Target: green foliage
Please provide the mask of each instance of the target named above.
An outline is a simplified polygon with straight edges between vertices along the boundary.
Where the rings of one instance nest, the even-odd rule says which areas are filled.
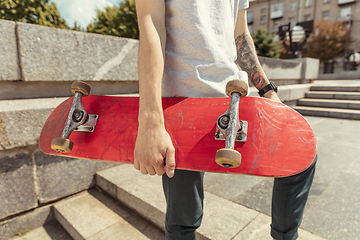
[[[325,64],[331,60],[333,60],[344,55],[345,47],[346,35],[346,31],[342,22],[334,22],[332,23],[326,20],[322,20],[315,23],[314,31],[307,42],[303,51],[303,56],[305,56],[319,59],[319,60]]]
[[[119,7],[114,6],[110,7],[106,7],[104,11],[97,9],[97,16],[94,20],[94,22],[89,24],[87,27],[88,32],[104,34],[122,37],[138,39],[139,37],[139,33],[136,14],[135,1],[133,0],[126,0],[121,3]]]
[[[74,27],[70,29],[73,30],[78,31],[85,32],[85,30],[76,20],[74,23]]]
[[[58,11],[55,3],[49,4],[49,0],[0,0],[0,19],[3,19],[15,21],[29,23],[42,25],[50,27],[69,29],[69,28],[64,19],[60,17],[60,15]]]
[[[273,40],[275,35],[262,28],[259,28],[253,37],[258,56],[262,56],[272,58],[280,58],[281,48],[279,44]]]

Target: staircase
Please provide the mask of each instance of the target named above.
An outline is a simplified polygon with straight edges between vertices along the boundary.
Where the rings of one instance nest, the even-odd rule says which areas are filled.
[[[305,116],[311,116],[326,117],[346,119],[360,120],[360,86],[312,86],[309,92],[306,93],[305,98],[298,101],[297,106],[293,108]]]

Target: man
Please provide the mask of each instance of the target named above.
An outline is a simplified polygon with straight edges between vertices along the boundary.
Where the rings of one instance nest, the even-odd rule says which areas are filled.
[[[141,0],[136,0],[136,5],[140,34],[138,67],[139,75],[140,106],[138,119],[139,123],[138,134],[134,154],[134,167],[143,174],[158,175],[163,175],[163,185],[167,203],[166,224],[166,239],[195,239],[195,231],[200,225],[203,213],[203,179],[204,173],[178,170],[175,171],[176,162],[175,151],[170,137],[165,128],[161,99],[162,96],[207,97],[225,97],[225,86],[228,81],[234,79],[247,80],[247,75],[262,96],[276,101],[280,101],[276,93],[276,86],[270,83],[264,73],[258,60],[253,42],[248,30],[246,16],[246,9],[249,5],[248,0]],[[314,172],[314,164],[308,170],[294,177],[275,180],[273,197],[272,218],[272,236],[277,239],[296,239],[304,208],[312,181]],[[239,70],[236,64],[243,70]]]

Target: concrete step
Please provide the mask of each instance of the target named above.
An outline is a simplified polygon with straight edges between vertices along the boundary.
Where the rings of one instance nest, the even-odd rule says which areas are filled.
[[[305,93],[305,98],[325,99],[330,99],[349,100],[360,100],[360,92],[335,92],[317,91],[313,91]]]
[[[331,108],[348,109],[360,110],[360,101],[352,100],[346,100],[318,99],[302,99],[297,102],[298,107],[299,106],[319,107],[327,108]]]
[[[19,233],[17,237],[12,238],[12,240],[73,240],[73,239],[58,222],[55,221],[53,222],[40,227],[23,234]]]
[[[63,227],[75,240],[79,240],[122,239],[163,239],[164,233],[159,229],[142,218],[137,214],[127,208],[114,199],[105,195],[94,189],[73,196],[55,204],[54,207],[54,213],[57,220]]]
[[[161,177],[157,176],[142,175],[140,172],[136,171],[132,165],[121,165],[116,167],[101,171],[96,174],[96,184],[104,190],[137,212],[157,225],[159,228],[164,229],[164,225],[166,205],[162,187],[162,182]],[[270,217],[257,211],[248,208],[234,202],[205,191],[204,210],[204,215],[201,227],[196,231],[197,239],[228,240],[233,239],[237,240],[246,239],[270,239]],[[300,236],[299,240],[323,240],[325,239],[300,229]]]
[[[360,86],[325,86],[318,86],[314,85],[316,86],[311,86],[310,90],[313,91],[323,91],[340,92],[360,92]]]
[[[303,115],[308,116],[328,117],[332,118],[349,119],[356,120],[360,120],[360,110],[342,109],[332,108],[312,107],[301,106],[297,106],[293,108]]]

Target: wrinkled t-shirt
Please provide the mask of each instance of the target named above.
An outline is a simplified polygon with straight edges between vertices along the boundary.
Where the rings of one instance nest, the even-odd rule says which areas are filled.
[[[225,91],[226,84],[229,80],[236,79],[249,80],[246,72],[240,70],[235,63],[237,57],[234,33],[238,11],[249,7],[249,0],[165,0],[166,9],[165,20],[167,36],[165,55],[165,66],[162,87],[162,92],[163,96],[170,97],[180,96],[185,97],[221,97],[226,96]]]

